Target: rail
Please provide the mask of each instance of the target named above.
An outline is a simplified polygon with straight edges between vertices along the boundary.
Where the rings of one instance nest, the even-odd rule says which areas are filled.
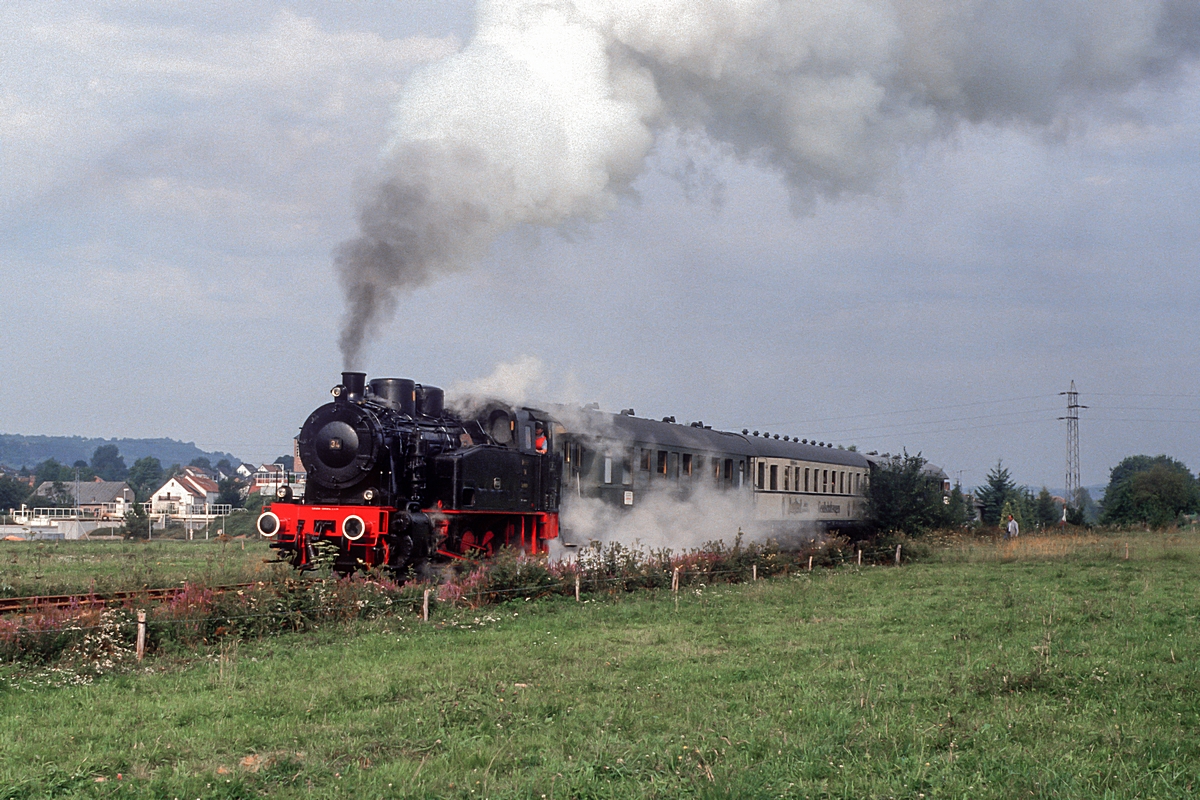
[[[53,609],[68,608],[91,608],[104,607],[114,603],[123,603],[135,600],[161,600],[168,599],[183,591],[183,587],[176,586],[118,591],[104,594],[49,595],[0,598],[0,615],[13,614],[26,614]],[[253,583],[239,584],[211,587],[212,591],[219,593],[253,588]]]

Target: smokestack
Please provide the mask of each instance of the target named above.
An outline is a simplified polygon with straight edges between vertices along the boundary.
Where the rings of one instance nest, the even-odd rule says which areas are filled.
[[[364,372],[350,371],[344,371],[342,374],[342,385],[344,388],[343,396],[346,402],[355,403],[362,403],[364,396],[366,374]]]

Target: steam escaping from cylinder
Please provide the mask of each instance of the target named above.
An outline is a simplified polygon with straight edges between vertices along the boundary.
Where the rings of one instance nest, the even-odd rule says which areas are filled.
[[[475,35],[462,50],[415,74],[402,91],[382,175],[359,210],[360,235],[338,247],[335,257],[348,306],[340,343],[346,367],[354,368],[365,340],[390,316],[401,293],[479,261],[497,235],[518,225],[548,226],[603,218],[642,171],[657,140],[671,133],[702,137],[740,160],[756,163],[784,177],[797,212],[810,208],[816,199],[873,192],[892,175],[901,154],[970,122],[1052,127],[1094,101],[1170,73],[1200,48],[1200,5],[1193,0],[1052,0],[1041,3],[1006,3],[993,0],[479,0]]]

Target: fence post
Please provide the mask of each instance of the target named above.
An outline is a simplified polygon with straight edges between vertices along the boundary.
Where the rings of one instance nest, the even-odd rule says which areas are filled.
[[[581,578],[579,572],[575,576],[575,598],[577,602],[580,602]]]
[[[752,581],[757,581],[757,565],[752,565]]]
[[[136,658],[139,662],[143,660],[145,651],[146,633],[146,610],[137,610],[137,630],[136,653]]]
[[[901,544],[897,544],[895,555],[895,562],[896,566],[900,566],[901,562]]]
[[[672,583],[672,593],[678,593],[679,583],[679,567],[676,567],[673,572]]]
[[[808,559],[808,571],[810,572],[812,571],[813,563],[813,557],[811,554]]]
[[[429,618],[429,604],[430,590],[425,588],[423,595],[423,600],[422,615],[423,621],[428,622]]]
[[[861,567],[862,559],[862,551],[860,548],[857,552],[857,565]]]
[[[1127,560],[1129,559],[1129,545],[1127,541],[1125,544],[1125,554],[1124,559]]]

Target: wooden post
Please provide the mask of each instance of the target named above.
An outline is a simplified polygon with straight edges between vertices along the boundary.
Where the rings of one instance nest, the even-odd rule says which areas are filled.
[[[425,588],[423,595],[423,600],[422,615],[423,621],[428,622],[429,618],[429,604],[430,590]]]
[[[895,555],[895,562],[896,566],[900,566],[901,562],[901,544],[897,544]]]
[[[857,565],[861,567],[862,559],[862,551],[860,548],[857,552]]]
[[[577,602],[580,602],[581,578],[578,572],[575,577],[575,598]]]
[[[813,567],[813,557],[811,554],[808,559],[808,571],[811,572]]]
[[[137,630],[136,653],[136,658],[139,662],[143,660],[145,651],[146,633],[146,610],[137,610]]]
[[[757,581],[757,565],[752,565],[752,581]]]
[[[678,593],[679,583],[679,567],[676,567],[673,572],[672,583],[672,593]]]
[[[1127,541],[1125,544],[1125,557],[1124,555],[1125,560],[1129,560],[1129,545]]]

